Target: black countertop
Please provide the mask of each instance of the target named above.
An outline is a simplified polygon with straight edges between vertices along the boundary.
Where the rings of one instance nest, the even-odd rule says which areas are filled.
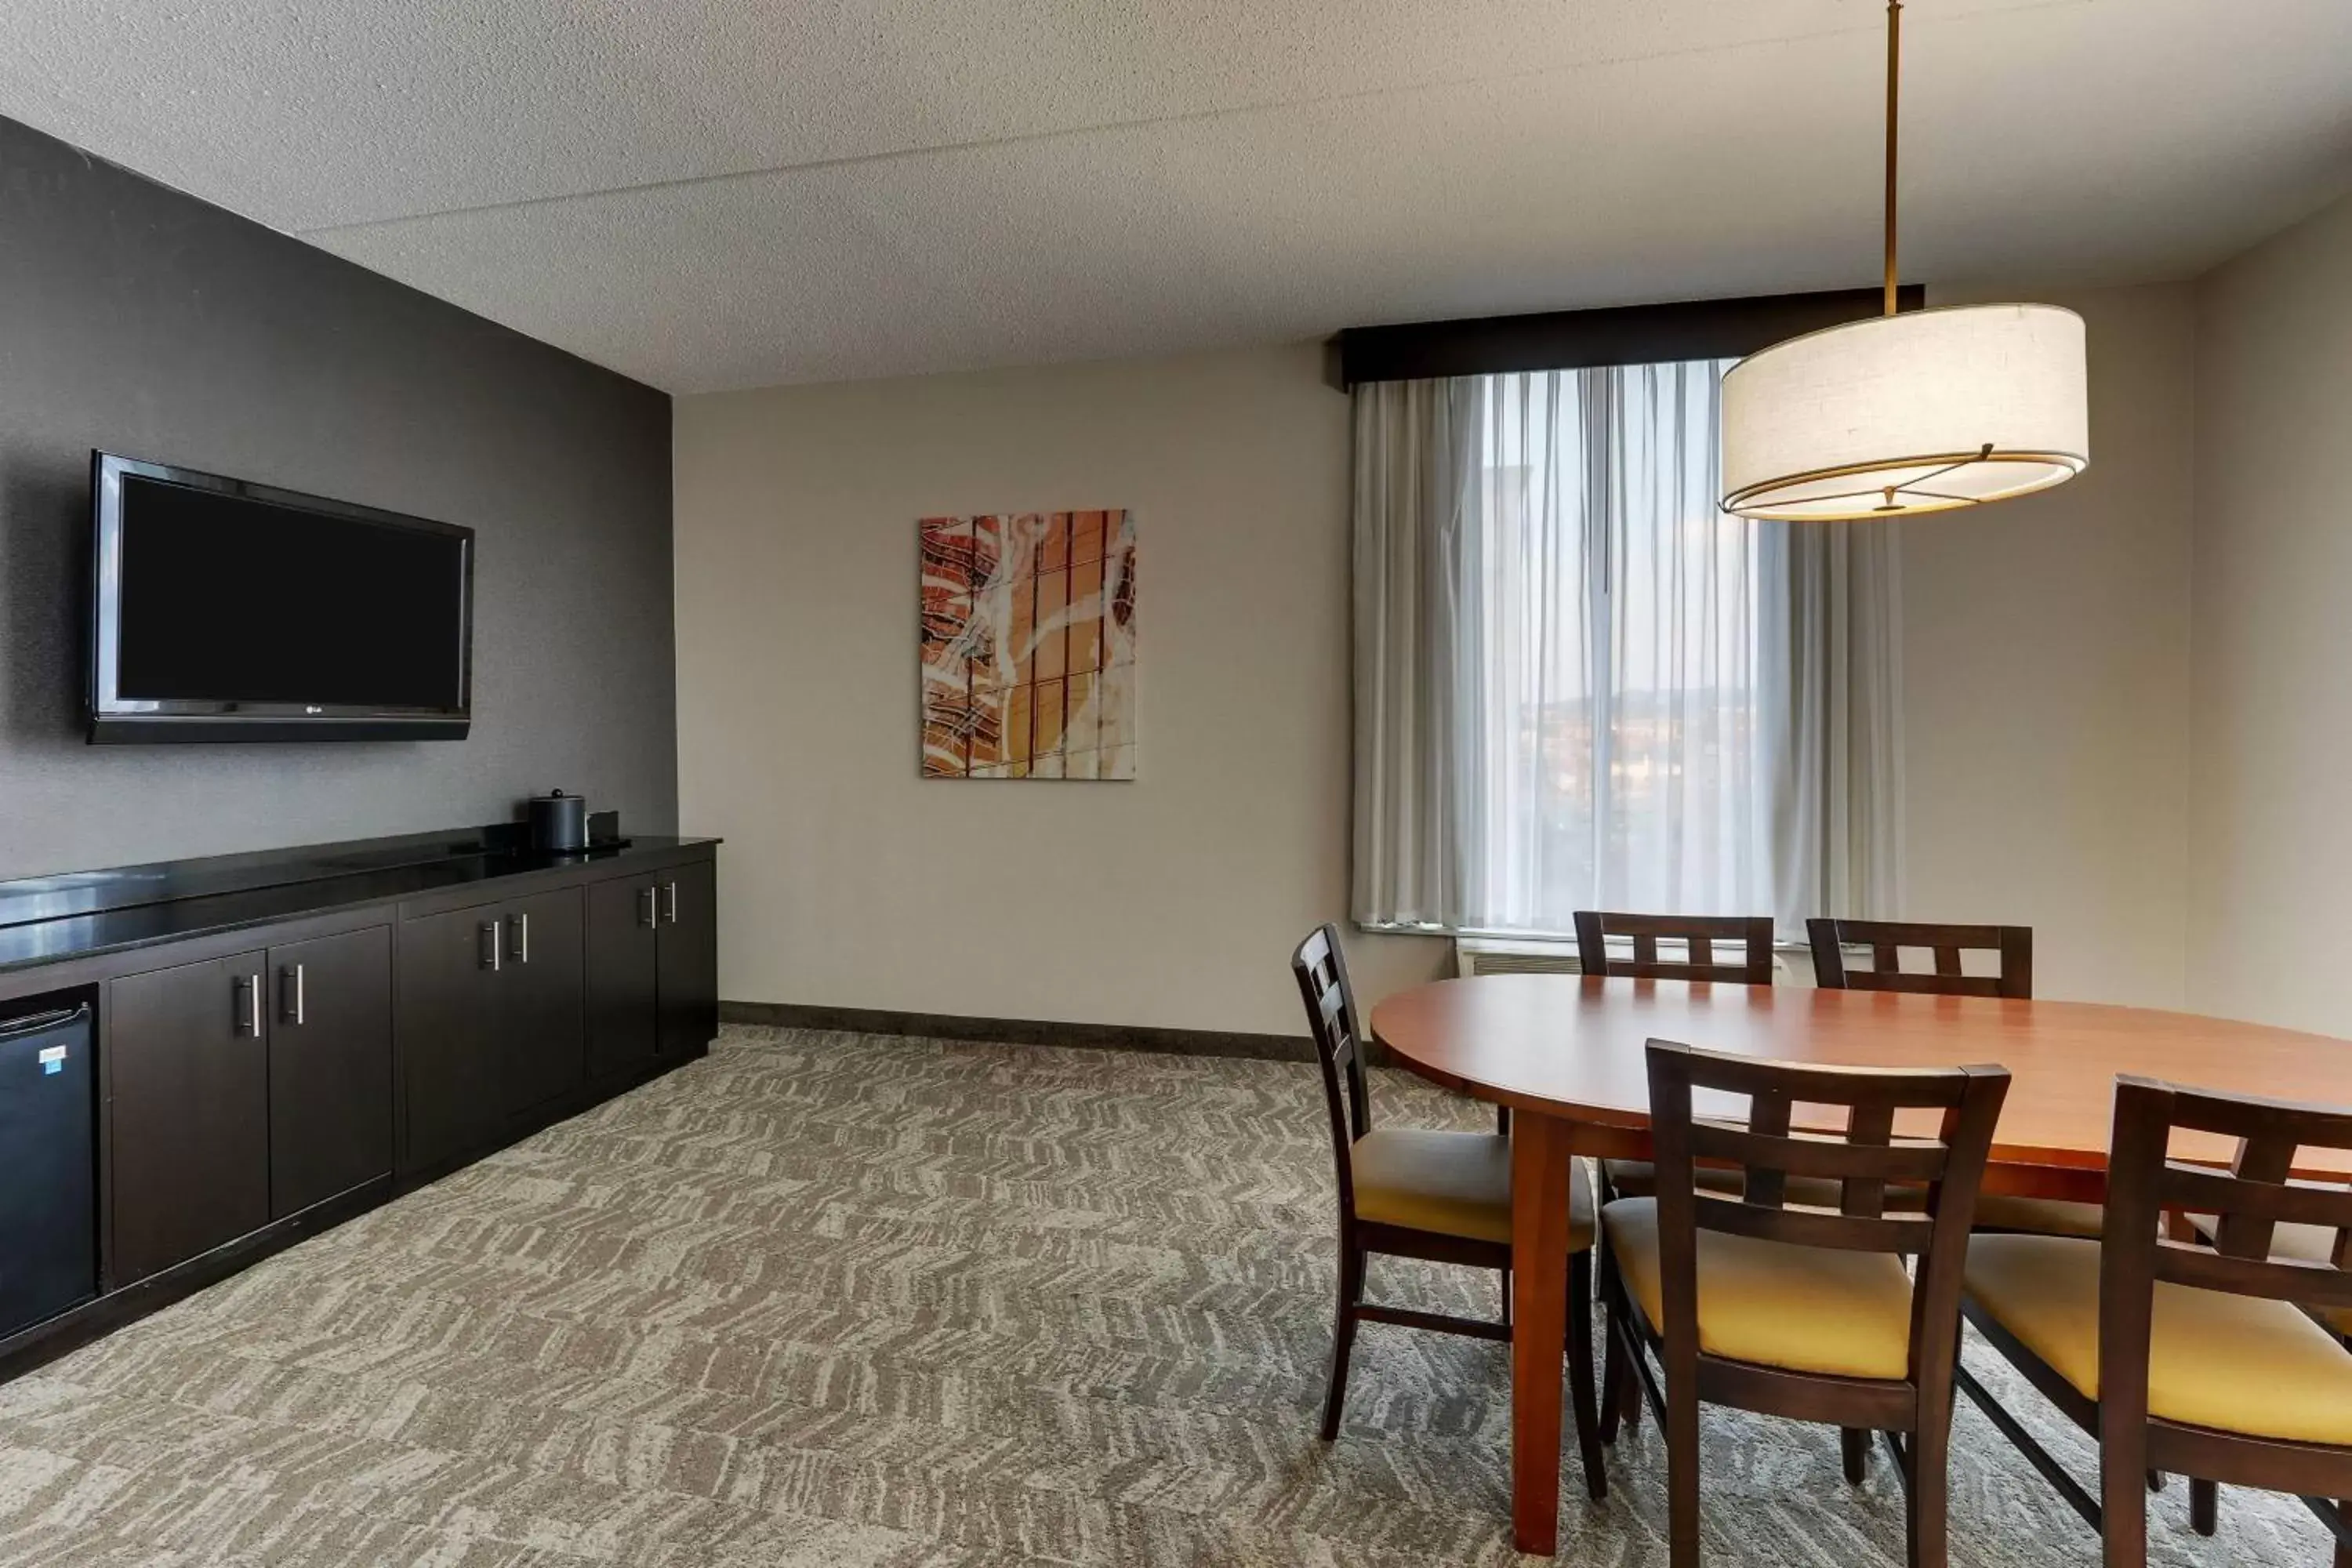
[[[560,856],[530,852],[509,824],[488,827],[0,881],[0,973],[407,898],[541,870],[627,862],[719,842],[714,839],[635,835],[619,843]]]

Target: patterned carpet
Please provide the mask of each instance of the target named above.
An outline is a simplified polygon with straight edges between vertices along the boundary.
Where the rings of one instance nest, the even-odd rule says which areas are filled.
[[[1346,1433],[1328,1450],[1311,1436],[1325,1370],[1332,1271],[1328,1152],[1311,1067],[730,1028],[709,1058],[259,1267],[0,1391],[0,1563],[500,1568],[1075,1563],[1382,1565],[1508,1563],[1505,1349],[1372,1325],[1360,1337]],[[1712,1563],[1866,1565],[1900,1562],[1900,1503],[1883,1459],[1858,1494],[1839,1482],[1833,1433],[1709,1413],[1706,1460]],[[1955,1563],[2093,1564],[2096,1542],[1971,1410],[1959,1416]],[[2219,1540],[2190,1536],[2180,1485],[2155,1501],[2154,1558],[2162,1563],[2326,1564],[2319,1527],[2289,1500],[2228,1492]],[[1612,1456],[1612,1498],[1597,1508],[1569,1489],[1562,1557],[1617,1568],[1663,1563],[1661,1454],[1648,1426]],[[1375,1264],[1374,1289],[1456,1310],[1491,1310],[1492,1280],[1463,1272]],[[1396,1120],[1475,1126],[1484,1117],[1396,1074],[1379,1074],[1375,1096]]]

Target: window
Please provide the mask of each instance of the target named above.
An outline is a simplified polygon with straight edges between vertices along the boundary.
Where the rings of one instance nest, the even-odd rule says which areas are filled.
[[[1770,909],[1759,701],[1758,529],[1717,509],[1719,387],[1727,360],[1483,377],[1475,513],[1478,637],[1469,683],[1477,702],[1470,904],[1478,925],[1504,930],[1565,931],[1580,907],[1745,914]]]
[[[1848,319],[1865,300],[1811,296],[1359,330],[1340,338],[1354,423],[1352,915],[1368,928],[1566,933],[1578,909],[1773,916],[1785,935],[1811,915],[1891,919],[1901,908],[1900,531],[1889,526],[1753,524],[1719,511],[1720,380],[1738,354],[1815,325],[1790,312]]]

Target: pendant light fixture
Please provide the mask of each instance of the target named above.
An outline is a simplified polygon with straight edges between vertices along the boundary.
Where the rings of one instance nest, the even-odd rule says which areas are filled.
[[[1885,217],[1885,315],[1793,338],[1747,357],[1727,374],[1722,388],[1724,511],[1763,521],[1858,521],[1915,515],[1994,501],[2055,486],[2081,472],[2088,461],[2084,328],[2080,317],[2063,308],[2027,304],[1971,305],[1897,313],[1896,181],[1901,0],[1888,4]]]

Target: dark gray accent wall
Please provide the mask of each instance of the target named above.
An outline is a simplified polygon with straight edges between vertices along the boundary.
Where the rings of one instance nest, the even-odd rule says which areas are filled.
[[[428,829],[507,818],[520,796],[558,786],[621,811],[625,831],[677,829],[668,396],[0,119],[0,877]],[[89,463],[94,447],[467,525],[478,530],[473,735],[461,742],[90,748],[81,739],[88,590]]]

